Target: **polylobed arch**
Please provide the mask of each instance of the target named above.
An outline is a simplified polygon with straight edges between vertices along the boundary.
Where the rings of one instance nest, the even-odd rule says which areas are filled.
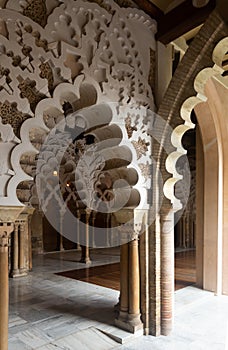
[[[225,68],[223,63],[225,59],[228,46],[228,41],[225,37],[216,46],[213,52],[213,60],[215,63],[212,68],[205,68],[199,73],[195,79],[195,88],[198,95],[194,98],[189,98],[182,106],[186,105],[191,106],[188,112],[194,109],[196,113],[198,120],[200,132],[202,136],[204,158],[204,172],[199,169],[204,180],[204,185],[203,187],[198,174],[198,179],[201,183],[197,188],[200,194],[197,195],[199,204],[200,200],[199,196],[202,195],[204,199],[204,212],[199,205],[197,239],[199,243],[197,258],[202,261],[203,267],[201,271],[197,275],[197,284],[208,290],[213,291],[217,294],[226,294],[225,277],[226,271],[224,263],[225,256],[226,229],[225,231],[226,221],[224,213],[225,207],[226,185],[223,177],[226,168],[225,157],[225,152],[227,140],[227,123],[223,115],[228,111],[225,102],[227,95],[227,78],[223,75]],[[203,166],[198,160],[198,168]],[[202,232],[202,225],[201,220],[203,221],[204,228]],[[203,255],[203,262],[201,256]]]
[[[201,72],[206,77],[214,75],[221,75],[224,71],[222,62],[226,53],[225,41],[220,41],[227,36],[227,27],[221,16],[215,10],[210,16],[192,42],[182,60],[177,68],[161,103],[158,110],[158,114],[162,116],[166,122],[166,127],[164,127],[163,140],[160,145],[155,146],[154,153],[157,160],[157,173],[162,172],[165,183],[164,188],[165,197],[161,208],[160,215],[154,226],[155,231],[161,232],[160,239],[154,236],[153,242],[157,242],[158,246],[161,250],[161,258],[164,264],[160,266],[160,261],[155,259],[150,266],[152,272],[158,275],[156,285],[159,287],[155,290],[151,284],[151,294],[155,298],[160,298],[161,302],[160,317],[156,311],[155,302],[151,302],[151,318],[158,327],[151,326],[150,330],[152,334],[169,334],[172,328],[173,314],[173,296],[174,288],[173,284],[174,276],[174,263],[173,259],[174,253],[173,247],[174,243],[174,236],[173,232],[174,222],[174,212],[178,210],[179,203],[175,197],[175,184],[181,179],[178,175],[178,171],[175,166],[177,159],[186,153],[182,146],[181,139],[185,132],[190,128],[194,127],[191,118],[191,112],[197,104],[205,100],[203,89],[205,84],[196,78],[197,74]],[[170,142],[172,143],[173,147],[168,157],[165,151],[165,145]],[[199,285],[202,283],[202,270],[197,276]],[[170,132],[170,126],[175,130]],[[213,70],[206,67],[213,67]]]
[[[63,105],[67,100],[76,110],[86,106],[82,103],[78,103],[81,92],[78,88],[85,79],[84,89],[91,92],[93,98],[91,103],[93,106],[97,95],[93,92],[104,90],[108,95],[98,94],[98,103],[109,103],[111,93],[119,101],[118,109],[124,117],[121,121],[122,125],[123,138],[127,144],[131,141],[131,148],[133,156],[136,161],[136,169],[138,180],[136,188],[146,182],[151,184],[151,177],[150,168],[143,157],[149,153],[145,131],[141,135],[139,130],[145,130],[145,126],[152,117],[151,111],[144,111],[150,106],[153,110],[153,98],[149,91],[147,82],[138,88],[132,87],[130,96],[124,96],[125,89],[118,90],[117,86],[120,82],[115,82],[115,76],[111,80],[112,84],[106,83],[104,71],[96,71],[97,80],[90,79],[89,75],[93,73],[93,67],[86,66],[86,75],[80,74],[73,85],[71,82],[62,82],[52,90],[54,98],[53,104],[53,97],[42,99],[37,106],[34,118],[23,123],[21,131],[22,143],[16,146],[13,155],[15,162],[15,168],[20,168],[19,160],[21,155],[28,151],[27,145],[30,141],[30,129],[42,128],[45,132],[49,131],[43,119],[43,110],[53,113],[60,111],[60,115],[64,115]],[[167,126],[169,136],[173,135],[172,140],[178,151],[174,156],[169,169],[174,171],[175,175],[171,181],[166,182],[169,186],[164,190],[167,197],[163,203],[159,218],[148,229],[148,222],[145,218],[145,212],[138,211],[135,216],[136,222],[134,229],[137,234],[145,230],[146,234],[140,248],[142,265],[141,274],[141,308],[143,312],[143,320],[145,324],[145,333],[156,335],[169,333],[172,327],[173,276],[172,237],[169,233],[174,224],[173,219],[172,205],[175,201],[173,194],[173,188],[178,176],[174,165],[179,155],[185,153],[180,146],[181,137],[177,138],[175,144],[174,135]],[[184,80],[181,84],[174,78],[159,110],[159,114],[167,120],[167,124],[174,128],[183,123],[182,118],[176,118],[176,114],[187,97],[194,95],[194,90],[189,81],[193,79],[200,70],[212,64],[211,55],[214,46],[226,32],[224,24],[215,12],[196,39],[198,46],[194,43],[180,65],[180,69],[184,75]],[[167,155],[163,151],[165,142],[161,141],[161,146],[155,144],[153,151],[158,166],[164,175],[165,181],[170,176],[167,172]],[[137,21],[141,24],[149,27],[153,26],[148,19],[137,15],[133,9],[131,15],[124,11],[131,25]],[[123,37],[116,29],[113,35],[119,38],[118,42],[122,42],[126,35],[129,39],[129,30],[121,18],[121,23],[123,31]],[[16,173],[14,191],[18,183],[22,180],[31,179],[21,171]],[[180,126],[175,132],[181,136],[192,125],[189,116],[188,121],[184,127]],[[69,43],[63,43],[63,47],[67,50],[69,54],[75,55],[75,51],[69,48]],[[103,65],[107,67],[114,62],[107,56]],[[145,55],[146,59],[142,61],[146,66],[146,72],[149,72],[148,55]],[[70,80],[68,66],[62,78]],[[117,77],[122,71],[122,64],[117,64]],[[130,112],[126,106],[129,101],[134,103]],[[22,107],[27,106],[24,100],[18,97]],[[122,224],[129,213],[125,212],[122,216]],[[147,198],[148,193],[145,187],[142,197]],[[135,79],[129,71],[126,79]],[[200,59],[202,53],[206,55],[206,62]],[[146,74],[139,68],[139,72],[145,79]],[[141,115],[139,111],[142,105],[146,106]],[[30,144],[30,152],[36,152],[35,148]],[[131,252],[137,248],[136,241],[133,248],[131,245]],[[145,92],[140,101],[140,90]],[[170,105],[170,91],[176,96],[172,96]],[[138,51],[134,49],[134,55],[139,55]],[[60,86],[64,87],[64,95],[62,92]],[[148,30],[147,37],[153,32]],[[131,45],[135,44],[130,36]],[[92,5],[97,11],[98,5]],[[166,129],[163,134],[166,139]],[[168,107],[169,114],[165,115]],[[135,286],[138,288],[138,280]],[[200,53],[202,47],[204,51]],[[56,65],[60,64],[56,60]],[[93,88],[88,88],[91,84]],[[159,199],[155,195],[155,200]],[[188,66],[192,67],[189,71]]]
[[[11,1],[4,2],[3,6],[8,7],[0,10],[3,22],[0,35],[1,42],[2,62],[8,66],[9,62],[7,54],[13,59],[19,55],[24,63],[10,66],[11,82],[5,70],[6,86],[1,91],[1,97],[3,101],[9,99],[9,104],[13,103],[19,117],[27,117],[20,128],[21,141],[14,138],[13,129],[9,126],[14,148],[11,155],[13,168],[9,174],[11,178],[7,193],[8,197],[1,200],[0,204],[13,204],[24,209],[17,197],[18,192],[25,192],[23,187],[16,193],[18,185],[32,180],[28,166],[26,173],[20,163],[21,157],[39,153],[40,144],[31,143],[31,137],[41,130],[45,133],[49,133],[50,127],[46,122],[51,114],[50,125],[62,121],[69,112],[82,111],[81,122],[88,121],[88,131],[93,131],[92,121],[83,117],[89,107],[85,102],[89,100],[90,105],[96,109],[103,104],[107,106],[114,101],[113,112],[121,125],[123,153],[129,148],[132,154],[135,172],[130,174],[135,179],[129,187],[134,189],[130,198],[139,207],[131,229],[135,230],[134,239],[141,229],[142,219],[145,215],[144,208],[148,209],[148,193],[147,188],[150,183],[150,162],[148,158],[150,151],[150,136],[146,134],[148,119],[147,107],[154,109],[153,96],[149,81],[154,63],[151,59],[151,52],[156,50],[154,37],[155,29],[155,22],[142,12],[135,9],[123,9],[119,12],[119,6],[114,2],[101,5],[74,0],[58,4],[41,20],[34,17],[33,10],[24,12],[19,3],[15,10]],[[5,323],[0,335],[0,347],[5,349],[7,345],[7,300],[5,300]],[[36,196],[34,188],[27,188],[27,194],[30,190],[34,201]],[[129,249],[137,252],[137,239]],[[126,213],[132,219],[132,207]],[[102,127],[109,124],[110,120],[102,122]],[[1,220],[7,221],[0,209]],[[140,204],[136,194],[141,191]],[[16,218],[7,216],[7,220],[11,222]],[[139,292],[138,280],[136,275],[136,287]],[[28,50],[24,50],[24,44],[29,46]],[[16,43],[12,49],[11,42]],[[6,284],[3,291],[7,292]],[[144,40],[143,44],[141,38],[143,34]],[[80,98],[84,94],[86,99]],[[70,162],[66,169],[70,169]],[[13,93],[8,94],[7,89]],[[0,235],[2,245],[2,232]],[[9,208],[4,208],[5,213]],[[118,55],[115,54],[118,47]],[[10,121],[4,120],[5,124]]]

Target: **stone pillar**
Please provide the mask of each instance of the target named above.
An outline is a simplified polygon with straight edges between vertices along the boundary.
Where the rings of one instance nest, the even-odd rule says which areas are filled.
[[[33,208],[29,208],[27,209],[28,215],[28,268],[31,272],[32,268],[32,239],[31,224],[32,216],[35,209]]]
[[[43,254],[44,249],[43,246],[43,220],[44,214],[40,211],[36,209],[35,210],[32,216],[31,222],[31,226],[32,246],[32,250],[34,254]]]
[[[139,331],[143,334],[143,325],[141,321],[140,306],[140,281],[139,256],[138,239],[138,235],[134,235],[134,239],[128,243],[126,243],[129,238],[129,226],[122,225],[119,229],[122,239],[123,244],[121,246],[120,274],[120,299],[119,312],[117,317],[115,320],[115,324],[119,327],[132,333],[135,333]]]
[[[139,239],[139,254],[140,276],[140,300],[142,320],[144,328],[144,334],[147,335],[149,334],[149,314],[150,310],[149,305],[149,277],[150,273],[149,268],[149,227],[146,221],[144,232],[140,234]]]
[[[28,271],[31,269],[32,265],[31,237],[30,220],[33,209],[25,208],[23,212],[19,216],[15,223],[14,231],[13,236],[13,255],[12,253],[13,259],[13,267],[10,276],[14,278],[15,277],[21,277],[27,275]]]
[[[8,279],[8,259],[9,237],[10,234],[13,230],[13,223],[8,223],[1,222],[0,225],[0,350],[8,350],[8,308],[9,300]]]
[[[161,212],[161,335],[168,335],[172,331],[173,323],[173,314],[174,292],[174,214],[171,208],[166,211]]]
[[[31,223],[32,215],[34,211],[34,208],[27,208],[22,212],[24,213],[21,213],[19,218],[20,218],[23,224],[23,226],[22,230],[24,230],[24,271],[26,275],[32,267],[32,251],[31,232]]]
[[[61,252],[65,250],[64,248],[63,241],[63,224],[65,212],[60,212],[60,223],[59,238],[59,251]]]
[[[92,248],[95,248],[96,246],[96,242],[95,238],[96,234],[96,230],[95,226],[96,222],[95,223],[96,217],[96,213],[95,210],[92,214],[92,218],[90,218],[91,224],[90,230],[91,238]]]
[[[107,213],[106,216],[106,247],[110,247],[111,244],[110,239],[110,220],[111,222],[110,218],[111,214],[109,213]]]
[[[13,241],[13,271],[12,269],[11,277],[15,277],[19,275],[19,241],[18,237],[19,231],[19,225],[16,221],[14,228]]]
[[[80,241],[80,228],[81,220],[80,222],[81,216],[79,207],[76,212],[77,218],[76,233],[76,250],[81,250]]]
[[[132,332],[135,333],[137,330],[142,329],[143,326],[140,317],[141,317],[140,310],[140,285],[139,262],[139,258],[138,239],[138,235],[136,238],[132,240],[129,244],[129,317],[128,315],[129,324],[132,328]]]
[[[20,213],[23,209],[23,207],[15,207],[0,207],[0,350],[8,350],[8,307],[9,301],[8,278],[9,273],[8,266],[8,259],[9,237],[14,228],[14,224],[13,224]]]
[[[118,319],[122,320],[122,321],[126,322],[128,315],[129,294],[129,290],[128,271],[128,243],[126,243],[122,245],[121,244],[120,259],[120,300],[119,315]]]
[[[19,245],[20,249],[19,250],[19,264],[20,276],[24,276],[27,275],[27,270],[25,266],[25,256],[26,246],[25,248],[26,243],[28,243],[25,238],[26,232],[26,222],[24,221],[20,221],[19,238],[20,236],[19,241],[20,242]]]
[[[63,241],[63,237],[61,233],[59,233],[59,250],[60,252],[64,251]]]
[[[86,208],[85,213],[85,233],[85,239],[84,241],[85,243],[86,244],[81,246],[82,249],[80,262],[87,264],[91,264],[91,262],[89,252],[89,230],[90,226],[89,224],[91,212],[91,210],[89,209],[87,210]]]

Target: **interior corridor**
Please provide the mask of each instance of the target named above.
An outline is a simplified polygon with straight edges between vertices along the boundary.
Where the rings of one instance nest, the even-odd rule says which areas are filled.
[[[117,290],[106,288],[98,285],[64,277],[57,274],[61,271],[70,271],[84,268],[83,264],[79,263],[80,253],[76,251],[56,253],[35,256],[33,270],[28,276],[17,279],[10,279],[10,312],[9,335],[9,350],[35,349],[44,350],[53,349],[57,350],[66,347],[71,350],[80,349],[85,350],[93,348],[96,340],[96,348],[100,350],[115,349],[146,349],[169,350],[174,349],[175,343],[175,350],[196,349],[202,349],[225,350],[228,321],[228,301],[226,297],[215,297],[213,293],[203,291],[192,286],[177,290],[175,294],[175,316],[173,333],[169,338],[161,336],[157,338],[149,336],[142,337],[131,342],[132,335],[116,328],[114,324],[114,306],[118,301],[119,294]],[[92,266],[102,266],[106,264],[116,264],[119,260],[118,250],[114,248],[106,250],[95,250],[91,252]],[[176,270],[179,280],[183,280],[183,262],[191,266],[191,259],[183,259],[183,253],[178,253],[180,258]],[[107,332],[127,343],[122,345],[112,339],[101,331]],[[189,251],[189,256],[194,256],[193,251]]]

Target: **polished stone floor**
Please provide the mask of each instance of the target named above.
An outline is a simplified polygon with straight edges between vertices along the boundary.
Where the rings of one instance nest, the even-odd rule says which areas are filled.
[[[57,275],[55,273],[72,269],[84,268],[83,264],[79,263],[79,252],[72,251],[68,252],[49,254],[37,257],[34,261],[33,271],[26,277],[10,280],[10,310],[9,333],[9,350],[24,350],[28,349],[51,350],[87,350],[91,349],[102,350],[114,349],[133,350],[145,350],[149,349],[162,350],[228,350],[228,297],[223,296],[219,297],[191,286],[175,292],[175,312],[174,329],[171,336],[155,338],[151,336],[144,336],[134,339],[115,328],[113,323],[114,315],[113,307],[118,300],[118,291],[80,281],[67,278]],[[119,255],[116,249],[97,251],[92,252],[93,266],[119,262]],[[126,342],[122,345],[107,336],[107,332]]]

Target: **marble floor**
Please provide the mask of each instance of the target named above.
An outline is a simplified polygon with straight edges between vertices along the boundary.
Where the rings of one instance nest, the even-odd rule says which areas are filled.
[[[113,323],[114,317],[113,307],[118,301],[118,291],[80,281],[67,278],[54,274],[65,270],[85,268],[83,264],[79,263],[80,252],[75,251],[70,252],[47,254],[35,258],[33,270],[28,276],[18,279],[10,279],[10,309],[9,332],[9,350],[24,350],[28,349],[51,350],[87,350],[91,349],[102,350],[114,349],[131,350],[145,350],[149,349],[160,350],[228,350],[228,297],[223,296],[219,297],[191,286],[175,292],[175,312],[174,327],[172,335],[168,337],[160,337],[144,336],[134,339],[115,328]],[[93,266],[109,263],[119,262],[119,252],[115,249],[101,251],[94,250],[91,254]],[[124,339],[125,343],[121,345],[106,334],[110,333],[116,337]]]

